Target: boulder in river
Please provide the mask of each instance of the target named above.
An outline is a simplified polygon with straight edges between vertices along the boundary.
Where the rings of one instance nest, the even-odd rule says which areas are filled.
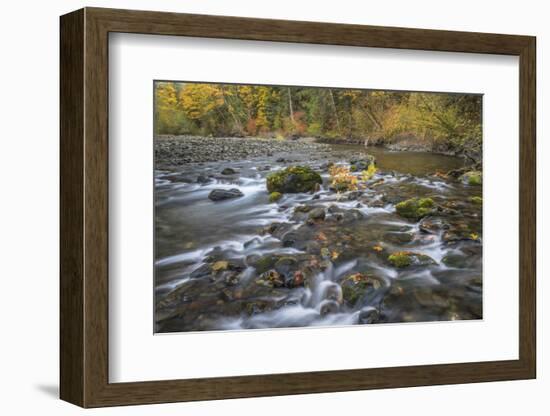
[[[431,265],[436,263],[432,258],[427,255],[419,253],[408,251],[402,251],[391,254],[388,258],[388,260],[391,265],[397,268],[405,268],[411,266],[426,266]]]
[[[226,189],[213,189],[207,197],[213,201],[219,201],[227,199],[235,198],[244,196],[244,194],[239,190],[235,188],[233,188],[228,190]]]
[[[430,198],[413,198],[406,200],[399,203],[395,206],[397,214],[405,218],[415,220],[419,220],[424,217],[434,213],[436,211],[436,207],[434,201]]]
[[[293,193],[302,193],[314,191],[317,184],[322,184],[322,179],[320,175],[309,167],[305,166],[292,166],[272,174],[267,177],[267,188],[268,192]]]
[[[321,221],[325,219],[325,209],[321,207],[319,207],[311,210],[308,215],[308,218],[314,221]]]
[[[234,169],[229,167],[225,168],[221,171],[222,176],[223,175],[232,175],[237,173],[238,172]]]

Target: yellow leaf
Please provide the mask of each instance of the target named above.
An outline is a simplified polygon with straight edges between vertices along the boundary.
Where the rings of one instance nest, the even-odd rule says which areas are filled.
[[[226,261],[216,261],[212,266],[212,270],[215,271],[226,270],[228,267],[228,262]]]

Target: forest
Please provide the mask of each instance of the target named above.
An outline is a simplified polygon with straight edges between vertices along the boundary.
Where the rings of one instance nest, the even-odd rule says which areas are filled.
[[[226,137],[269,137],[281,139],[303,137],[314,137],[326,141],[389,145],[402,142],[422,146],[426,149],[458,155],[470,156],[477,160],[481,159],[482,131],[482,96],[478,94],[459,94],[300,87],[169,82],[156,81],[155,86],[155,135],[184,135]]]

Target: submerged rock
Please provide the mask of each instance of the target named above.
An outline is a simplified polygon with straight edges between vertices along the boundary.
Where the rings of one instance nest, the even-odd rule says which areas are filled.
[[[434,201],[430,198],[412,198],[399,203],[395,207],[398,214],[402,217],[415,220],[419,220],[424,217],[434,213],[436,211],[436,207]]]
[[[405,268],[411,266],[425,266],[429,265],[436,264],[435,260],[428,256],[424,254],[407,251],[402,251],[391,254],[388,258],[389,263],[393,266],[399,268]]]
[[[293,166],[272,174],[267,177],[266,183],[268,192],[291,193],[302,193],[314,191],[317,184],[322,184],[322,178],[317,172],[306,166]]]
[[[218,201],[227,199],[241,197],[245,195],[239,190],[235,188],[233,188],[228,190],[224,189],[213,189],[207,197],[213,201]]]
[[[190,276],[191,279],[196,279],[205,277],[210,275],[211,271],[211,266],[208,264],[203,264],[198,268],[191,273]]]
[[[197,178],[197,183],[205,184],[211,182],[212,180],[213,179],[203,174],[200,174]]]

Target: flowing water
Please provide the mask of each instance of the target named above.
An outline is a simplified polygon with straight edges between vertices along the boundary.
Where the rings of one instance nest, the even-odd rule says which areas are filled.
[[[249,160],[189,164],[176,170],[155,171],[155,315],[157,332],[263,328],[468,319],[481,319],[481,263],[482,251],[481,206],[472,197],[481,197],[481,187],[467,185],[457,180],[432,175],[437,171],[449,171],[463,166],[462,159],[428,153],[394,152],[369,148],[368,153],[376,157],[377,172],[363,191],[339,194],[329,189],[328,161],[345,165],[359,152],[366,152],[360,145],[334,145],[330,151],[267,157]],[[306,164],[322,173],[323,184],[316,193],[286,194],[277,202],[270,204],[266,186],[266,176],[286,167]],[[412,197],[431,197],[440,208],[438,213],[419,221],[406,220],[395,213],[395,204]],[[420,253],[432,259],[428,263],[399,268],[387,261],[390,254],[403,251]],[[207,197],[213,189],[239,189],[244,196],[213,202]],[[325,218],[319,221],[307,220],[313,208],[324,208]],[[223,168],[233,168],[237,173],[230,175],[220,174]],[[208,179],[197,183],[198,176]]]

